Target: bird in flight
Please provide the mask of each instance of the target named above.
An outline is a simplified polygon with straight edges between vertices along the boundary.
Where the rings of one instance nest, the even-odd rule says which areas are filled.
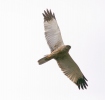
[[[77,85],[79,89],[87,89],[88,84],[87,83],[88,80],[85,77],[78,66],[74,61],[70,55],[69,56],[69,51],[71,47],[70,45],[65,45],[62,39],[61,33],[57,23],[56,18],[54,14],[55,13],[50,12],[52,11],[47,9],[48,10],[44,11],[44,13],[42,13],[44,18],[44,22],[45,36],[46,39],[49,47],[51,51],[51,54],[49,54],[39,60],[38,61],[39,65],[40,65],[52,59],[55,59],[58,64],[58,65],[66,76],[73,82]]]

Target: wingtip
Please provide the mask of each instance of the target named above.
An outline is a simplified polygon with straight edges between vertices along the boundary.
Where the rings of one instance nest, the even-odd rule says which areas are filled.
[[[49,10],[47,9],[43,11],[45,12],[43,13],[42,14],[44,18],[44,21],[49,21],[53,19],[56,19],[55,16],[54,12],[53,14],[50,8]]]
[[[83,75],[83,78],[78,79],[77,83],[75,84],[77,85],[79,90],[82,89],[84,90],[85,88],[86,90],[88,85],[86,81],[88,81]]]

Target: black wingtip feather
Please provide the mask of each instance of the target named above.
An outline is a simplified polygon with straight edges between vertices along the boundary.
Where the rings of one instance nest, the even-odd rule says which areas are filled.
[[[88,81],[83,75],[83,78],[78,79],[77,83],[76,83],[79,89],[82,88],[83,89],[87,89],[88,84],[87,83],[86,81]]]
[[[44,19],[44,21],[49,21],[53,19],[56,19],[54,13],[50,12],[52,11],[47,9],[45,12],[45,9],[43,14],[42,12]]]

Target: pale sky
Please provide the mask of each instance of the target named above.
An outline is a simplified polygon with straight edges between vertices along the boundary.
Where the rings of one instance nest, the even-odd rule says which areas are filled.
[[[0,0],[0,59],[0,100],[105,100],[105,0]],[[81,70],[85,76],[88,80],[88,86],[87,90],[79,90],[77,86],[66,77],[58,66],[56,61],[52,60],[42,65],[38,65],[37,61],[45,55],[50,53],[50,50],[45,39],[44,34],[43,18],[42,14],[47,8],[52,10],[55,14],[57,21],[61,31],[62,36],[64,43],[71,46],[70,54],[75,61],[79,66]]]

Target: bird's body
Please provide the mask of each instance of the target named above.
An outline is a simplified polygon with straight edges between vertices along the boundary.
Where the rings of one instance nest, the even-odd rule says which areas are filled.
[[[69,49],[72,48],[68,45],[64,45],[61,35],[60,30],[57,23],[54,13],[53,14],[50,9],[50,12],[48,9],[46,12],[45,10],[43,14],[44,18],[44,21],[45,35],[47,42],[51,50],[51,54],[48,55],[39,60],[38,61],[39,64],[42,64],[52,59],[55,59],[57,62],[59,66],[66,76],[77,85],[80,90],[80,88],[84,89],[85,87],[85,90],[87,86],[88,86],[86,82],[87,80],[81,71],[78,66],[71,57],[68,52],[69,52]]]

